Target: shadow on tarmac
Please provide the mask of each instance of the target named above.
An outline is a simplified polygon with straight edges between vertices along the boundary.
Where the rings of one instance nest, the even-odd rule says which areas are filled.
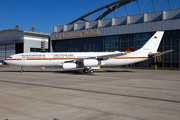
[[[93,74],[87,73],[88,74],[85,73],[81,70],[62,70],[60,71],[56,70],[58,71],[54,70],[53,71],[47,70],[37,70],[39,71],[35,70],[33,71],[31,70],[24,70],[24,73],[50,73],[65,74],[80,75],[96,75],[96,73],[107,73],[105,72],[112,73],[118,73],[129,72],[133,72],[135,71],[125,70],[106,70],[100,69],[102,70],[96,70],[98,71],[95,70]],[[7,71],[0,71],[1,72],[5,72],[9,73],[7,72],[12,73],[22,73],[20,71],[16,70],[17,71],[13,70],[14,71],[10,70],[5,70]]]

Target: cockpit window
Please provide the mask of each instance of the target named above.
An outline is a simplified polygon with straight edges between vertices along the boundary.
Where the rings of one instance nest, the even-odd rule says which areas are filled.
[[[13,57],[10,57],[12,56],[8,57],[10,59]]]

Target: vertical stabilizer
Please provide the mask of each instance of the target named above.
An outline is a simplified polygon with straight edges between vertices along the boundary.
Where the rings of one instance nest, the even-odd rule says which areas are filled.
[[[164,31],[157,31],[147,42],[143,47],[136,51],[141,52],[150,52],[154,53],[158,51],[157,50],[158,48],[164,33]]]

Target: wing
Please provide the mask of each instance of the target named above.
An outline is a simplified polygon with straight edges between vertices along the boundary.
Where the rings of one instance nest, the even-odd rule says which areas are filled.
[[[126,53],[113,53],[115,54],[111,54],[103,55],[94,57],[84,58],[87,59],[94,59],[103,60],[107,60],[111,58],[115,58],[114,57],[126,55]]]
[[[84,59],[92,59],[103,60],[107,60],[111,58],[113,58],[119,56],[123,56],[127,54],[125,53],[120,52],[122,53],[120,53],[119,51],[118,53],[110,54],[103,55],[91,57],[84,58],[75,60],[66,61],[65,63],[71,62],[75,62],[80,63],[78,62],[83,62]]]
[[[90,59],[103,60],[107,60],[111,58],[113,58],[119,56],[123,56],[128,54],[132,52],[133,48],[131,48],[129,49],[124,52],[116,52],[112,54],[108,54],[104,55],[96,56],[84,58],[75,60],[65,61],[65,63],[74,62],[78,63],[83,62],[84,59]]]
[[[127,55],[127,54],[132,52],[133,48],[131,48],[129,49],[124,52],[116,52],[112,54],[102,55],[101,56],[86,58],[89,59],[94,59],[103,60],[107,60],[111,58],[115,58],[114,57]]]

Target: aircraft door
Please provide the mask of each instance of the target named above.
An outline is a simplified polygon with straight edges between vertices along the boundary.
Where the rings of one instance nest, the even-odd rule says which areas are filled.
[[[21,61],[22,63],[24,58],[19,57],[21,56],[17,56],[16,61],[20,61],[19,62]]]
[[[26,58],[22,58],[22,62],[23,62],[27,60]]]
[[[48,60],[51,61],[52,61],[53,57],[54,56],[50,54],[49,56],[48,54]]]
[[[136,53],[134,53],[134,59],[138,59],[138,54]]]
[[[21,64],[25,65],[26,63],[27,58],[22,58],[22,63]]]

